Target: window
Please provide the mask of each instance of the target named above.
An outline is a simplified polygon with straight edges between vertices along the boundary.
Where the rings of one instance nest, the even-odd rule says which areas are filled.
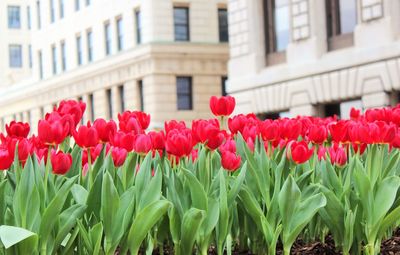
[[[112,100],[112,96],[111,89],[107,89],[106,92],[106,97],[108,108],[108,118],[111,119],[113,118],[113,111],[112,104],[113,106]]]
[[[59,11],[60,19],[64,18],[64,0],[59,0]]]
[[[51,23],[54,23],[55,19],[55,0],[50,0],[50,17]]]
[[[189,9],[185,7],[174,7],[174,23],[175,37],[175,41],[188,41],[190,40],[189,31]]]
[[[30,31],[31,28],[31,11],[30,6],[27,6],[27,26]]]
[[[121,51],[123,48],[123,27],[122,18],[120,17],[121,18],[117,18],[116,22],[117,36],[117,47],[118,51]]]
[[[141,80],[139,80],[138,83],[139,100],[140,106],[140,110],[143,111],[144,111],[144,100],[143,85],[143,81]]]
[[[8,28],[15,29],[21,29],[20,8],[19,6],[8,6]]]
[[[124,85],[120,85],[119,87],[118,85],[118,94],[120,103],[120,107],[119,111],[121,112],[125,111],[125,102],[123,101],[125,101],[124,97],[125,99],[124,92]]]
[[[52,71],[54,75],[57,73],[57,52],[56,47],[54,44],[52,47]]]
[[[94,106],[94,101],[93,94],[89,94],[88,97],[88,105],[90,109],[89,110],[90,115],[90,119],[93,123],[95,117]]]
[[[76,38],[77,55],[77,64],[80,65],[82,64],[82,50],[81,37],[79,34]]]
[[[38,55],[39,71],[39,78],[42,79],[43,79],[43,65],[42,52],[40,51],[38,51]]]
[[[28,47],[28,53],[29,63],[29,67],[32,68],[32,47],[30,44]]]
[[[221,79],[221,94],[222,96],[226,96],[227,95],[226,88],[227,77],[225,76],[224,75]]]
[[[333,116],[335,115],[339,117],[341,114],[340,104],[338,103],[332,103],[328,104],[325,104],[324,107],[325,117]]]
[[[86,6],[88,6],[92,3],[91,2],[90,0],[86,0]]]
[[[17,45],[13,44],[15,45],[9,45],[9,66],[12,68],[21,68],[22,66],[22,49],[21,45]]]
[[[135,13],[136,30],[136,42],[137,44],[141,44],[142,41],[142,37],[141,33],[142,31],[141,14],[140,10],[136,10]]]
[[[219,41],[222,42],[227,42],[229,41],[228,28],[228,16],[227,9],[218,9],[218,13],[219,29]]]
[[[192,78],[190,77],[177,77],[177,106],[178,110],[192,110]]]
[[[88,56],[88,62],[92,62],[93,58],[93,47],[92,32],[93,31],[89,30],[87,32],[87,47],[88,53],[87,58]]]
[[[40,6],[40,2],[39,0],[37,1],[36,2],[37,18],[37,25],[38,29],[41,29],[41,21]]]
[[[105,23],[104,26],[105,42],[105,51],[106,55],[110,55],[111,53],[111,34],[110,25],[109,23]]]
[[[75,11],[79,11],[80,9],[80,0],[75,0]]]
[[[355,27],[357,23],[357,18],[356,13],[357,5],[356,0],[326,0],[325,4],[326,4],[327,33],[328,41],[328,49],[333,50],[351,46],[353,43],[353,32]]]
[[[265,37],[267,58],[267,64],[276,64],[285,62],[286,57],[284,52],[286,49],[289,42],[289,29],[290,25],[289,10],[290,5],[289,0],[264,0],[265,33]]]
[[[66,69],[66,48],[65,43],[63,40],[61,43],[61,65],[62,71],[65,71]]]

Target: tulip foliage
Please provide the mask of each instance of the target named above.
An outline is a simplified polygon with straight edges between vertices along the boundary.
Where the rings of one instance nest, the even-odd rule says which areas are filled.
[[[390,237],[399,226],[400,210],[400,107],[367,110],[363,113],[353,109],[349,120],[339,120],[336,116],[327,118],[305,117],[260,120],[254,114],[230,116],[234,110],[236,99],[229,97],[211,97],[210,108],[216,118],[208,120],[194,120],[189,128],[186,123],[173,120],[166,122],[162,130],[150,130],[150,116],[143,112],[127,111],[118,115],[118,121],[98,119],[92,123],[80,124],[86,106],[83,102],[63,101],[38,124],[37,137],[27,123],[13,121],[5,127],[6,133],[0,135],[0,195],[0,254],[152,254],[208,254],[211,248],[215,254],[232,254],[236,252],[249,252],[253,254],[290,254],[292,246],[299,239],[306,242],[323,241],[329,236],[334,240],[335,249],[343,254],[379,254],[382,240]]]

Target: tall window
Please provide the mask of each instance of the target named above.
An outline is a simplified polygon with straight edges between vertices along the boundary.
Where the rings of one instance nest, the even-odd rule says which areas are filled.
[[[285,56],[284,52],[286,49],[289,42],[289,36],[290,32],[289,29],[290,25],[289,10],[290,5],[289,0],[264,0],[265,33],[266,50],[267,56],[267,60],[268,64],[272,64],[281,63],[285,61]]]
[[[79,11],[80,9],[80,0],[75,0],[75,11]]]
[[[106,55],[110,55],[111,53],[111,33],[110,22],[109,24],[108,22],[104,24],[104,28],[105,42],[105,51]]]
[[[51,23],[54,23],[55,19],[55,0],[50,0],[50,17]]]
[[[59,11],[60,19],[64,18],[64,0],[59,0]]]
[[[15,29],[20,29],[21,27],[20,6],[8,6],[8,28]]]
[[[29,43],[28,49],[28,53],[29,63],[29,67],[32,68],[32,47]]]
[[[189,21],[189,9],[186,7],[174,7],[174,25],[175,37],[175,41],[188,41],[190,40]]]
[[[88,105],[90,109],[89,110],[90,115],[90,119],[93,123],[95,117],[94,104],[94,98],[92,93],[88,95]]]
[[[140,106],[140,110],[143,111],[144,111],[144,96],[143,85],[143,81],[141,80],[139,80],[138,83],[139,100]]]
[[[120,107],[119,111],[121,112],[125,111],[125,100],[124,89],[124,85],[120,85],[119,87],[118,85],[118,94],[120,103]]]
[[[53,74],[56,74],[57,72],[57,50],[55,45],[53,45],[52,48],[52,70]]]
[[[38,51],[38,55],[39,71],[39,78],[42,79],[43,79],[43,63],[42,52],[40,51]]]
[[[227,95],[226,88],[227,77],[225,76],[224,75],[221,79],[221,94],[222,96],[226,96]]]
[[[190,77],[177,77],[177,109],[180,110],[191,110],[193,109],[192,104],[192,78]]]
[[[218,9],[218,13],[219,29],[219,41],[222,42],[227,42],[229,41],[228,28],[228,16],[227,9]]]
[[[353,43],[353,32],[355,27],[357,23],[357,5],[356,0],[326,0],[326,12],[327,26],[328,48],[329,50],[333,50],[337,49],[351,46]]]
[[[118,17],[116,21],[117,38],[117,47],[118,51],[121,51],[123,48],[123,26],[122,17]]]
[[[77,64],[80,65],[82,64],[82,42],[81,37],[79,34],[76,38],[76,42],[77,56]]]
[[[37,25],[38,29],[41,29],[41,9],[40,0],[36,1],[37,21]]]
[[[88,53],[87,58],[88,56],[88,62],[92,62],[93,58],[93,39],[92,32],[93,31],[89,30],[87,32],[87,49]]]
[[[31,11],[30,6],[27,6],[27,27],[30,31],[31,27]]]
[[[90,0],[85,0],[86,6],[88,6],[92,3],[91,2]]]
[[[21,68],[22,66],[22,49],[21,45],[13,44],[14,45],[9,45],[9,66],[12,68]]]
[[[113,118],[113,111],[112,104],[113,106],[112,97],[111,89],[107,89],[106,92],[106,97],[108,109],[108,118],[111,119]]]
[[[141,36],[142,29],[141,14],[140,10],[136,10],[135,13],[136,30],[136,42],[137,44],[141,44],[142,40],[142,34]]]
[[[65,43],[63,40],[61,43],[61,65],[62,71],[65,71],[66,69],[66,48]]]

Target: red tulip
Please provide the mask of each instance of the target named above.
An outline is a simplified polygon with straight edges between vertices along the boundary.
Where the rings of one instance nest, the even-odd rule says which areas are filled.
[[[116,123],[112,120],[111,119],[108,123],[106,120],[99,118],[94,121],[93,126],[97,131],[99,138],[101,142],[106,143],[110,141],[113,137],[117,131],[117,127]]]
[[[62,101],[61,101],[58,107],[59,108],[54,108],[54,111],[58,112],[61,116],[69,115],[72,117],[73,123],[73,128],[74,128],[78,125],[81,120],[86,108],[86,104],[84,102],[80,101],[79,102],[75,100],[64,100]]]
[[[115,167],[119,167],[123,165],[127,156],[127,152],[124,148],[112,147],[111,152],[111,154],[113,161]]]
[[[225,138],[224,134],[220,131],[219,124],[218,120],[214,119],[210,120],[197,120],[193,121],[192,126],[192,133],[195,143],[199,142],[205,144],[210,150],[214,150],[220,146],[223,142]]]
[[[266,120],[262,122],[260,122],[259,127],[262,138],[266,141],[275,141],[280,139],[280,132],[279,125],[277,122],[270,120]]]
[[[322,125],[312,125],[309,129],[308,137],[310,141],[314,143],[315,144],[322,144],[327,138],[328,133],[326,127]]]
[[[193,147],[193,144],[191,132],[189,129],[185,129],[187,130],[171,130],[168,134],[166,140],[166,151],[170,154],[179,158],[183,156],[187,156],[190,155]]]
[[[118,114],[119,126],[122,131],[127,132],[133,132],[136,134],[143,133],[145,129],[147,129],[150,123],[150,115],[147,114],[143,112],[137,111],[125,111],[124,113],[120,114]]]
[[[228,119],[228,126],[231,133],[236,134],[239,132],[242,133],[244,128],[247,124],[251,124],[255,125],[258,121],[256,115],[254,114],[248,114],[246,115],[240,114]]]
[[[229,151],[233,153],[236,153],[236,144],[234,140],[232,139],[227,140],[224,144],[222,144],[219,148],[221,152],[225,151]]]
[[[164,125],[164,129],[166,133],[167,136],[169,132],[170,131],[175,129],[179,130],[183,130],[187,129],[185,122],[181,121],[171,120],[172,121],[165,122]]]
[[[13,162],[14,155],[10,153],[8,149],[4,146],[0,146],[0,170],[6,170],[10,168]]]
[[[309,149],[308,146],[308,144],[304,141],[296,142],[298,141],[292,141],[289,146],[290,150],[290,154],[293,161],[298,164],[301,164],[305,162],[310,159],[313,153],[313,149]]]
[[[41,142],[46,145],[57,145],[63,142],[70,130],[70,127],[68,123],[65,118],[60,118],[60,119],[52,121],[44,120],[40,120],[38,126],[38,135]]]
[[[355,109],[353,106],[350,111],[350,118],[353,120],[359,120],[361,116],[361,111],[359,109]]]
[[[115,146],[116,147],[120,147],[125,149],[129,152],[133,151],[134,145],[134,134],[132,133],[125,133],[121,131],[117,131],[119,132],[115,133],[114,138],[110,141],[111,145]]]
[[[33,152],[33,146],[30,141],[26,138],[19,139],[13,138],[8,141],[8,149],[10,153],[10,154],[14,155],[15,153],[16,147],[18,147],[18,158],[21,163],[24,164],[27,159]]]
[[[138,153],[139,154],[147,154],[152,148],[152,140],[150,136],[145,134],[139,134],[135,136],[134,141],[133,147],[134,151]]]
[[[241,157],[238,155],[229,151],[223,151],[221,157],[221,163],[223,168],[229,171],[233,171],[237,170],[240,166],[241,162]]]
[[[213,95],[210,99],[210,108],[212,112],[215,116],[227,116],[231,115],[235,107],[235,98],[234,98],[230,96],[223,96],[219,98]]]
[[[9,125],[7,123],[5,127],[8,135],[8,136],[13,137],[18,137],[25,138],[28,136],[30,129],[29,123],[25,123],[21,122],[11,121]]]
[[[158,132],[152,131],[147,134],[150,136],[152,144],[152,150],[154,150],[163,151],[165,148],[165,136],[163,131]]]
[[[334,146],[328,149],[329,155],[330,155],[331,163],[336,165],[338,166],[342,166],[346,164],[347,162],[347,155],[345,149],[342,147],[337,146],[339,145],[334,145]]]
[[[76,143],[82,148],[94,148],[99,142],[99,136],[97,131],[96,128],[92,127],[89,122],[88,122],[87,126],[80,126],[78,130],[78,131],[73,130],[73,136]]]
[[[72,156],[69,154],[58,151],[60,152],[56,153],[52,152],[51,157],[51,162],[54,175],[55,174],[63,175],[67,173],[70,169],[72,164]]]

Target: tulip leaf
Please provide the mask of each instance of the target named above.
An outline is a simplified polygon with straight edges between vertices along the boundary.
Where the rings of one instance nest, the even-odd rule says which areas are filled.
[[[182,221],[181,232],[181,244],[180,246],[181,250],[181,254],[191,254],[192,249],[193,251],[193,246],[198,236],[200,227],[206,215],[204,210],[200,210],[196,208],[191,208],[185,213]]]
[[[190,191],[190,195],[192,200],[193,207],[203,210],[207,211],[208,205],[207,196],[205,191],[203,187],[192,172],[183,168],[181,169],[187,180]]]
[[[130,251],[132,255],[138,254],[139,249],[143,241],[153,226],[160,220],[170,207],[171,203],[165,200],[160,200],[152,203],[148,205],[142,210],[138,214],[134,220],[129,231],[127,242]]]
[[[87,198],[88,196],[88,192],[85,188],[80,185],[76,184],[75,183],[71,189],[71,192],[76,202],[81,205],[86,205]]]
[[[20,254],[34,254],[37,249],[38,238],[37,234],[23,228],[5,225],[0,225],[0,238],[1,242],[4,246],[7,249],[15,245],[19,246],[19,250]]]

